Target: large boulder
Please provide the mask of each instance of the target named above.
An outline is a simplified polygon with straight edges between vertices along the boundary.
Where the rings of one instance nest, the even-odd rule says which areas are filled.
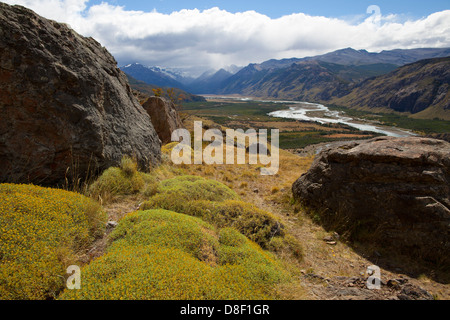
[[[133,95],[125,76],[117,67],[117,63],[110,53],[94,39],[82,37],[66,25],[48,20],[21,6],[10,6],[0,2],[0,111],[1,115],[0,130],[0,182],[30,182],[42,184],[60,183],[69,175],[85,178],[88,170],[101,169],[118,164],[124,154],[136,157],[141,166],[148,166],[160,161],[160,142],[149,117]]]
[[[450,142],[420,137],[404,138],[380,137],[367,141],[349,143],[345,145],[324,150],[318,155],[309,171],[298,179],[293,185],[293,193],[296,198],[316,212],[324,223],[343,232],[348,232],[354,236],[368,239],[385,248],[394,248],[398,252],[443,265],[444,261],[449,268],[450,246]]]
[[[152,122],[159,137],[164,144],[172,142],[171,137],[173,131],[183,127],[181,120],[173,102],[161,97],[149,97],[142,105],[147,112],[150,116]]]

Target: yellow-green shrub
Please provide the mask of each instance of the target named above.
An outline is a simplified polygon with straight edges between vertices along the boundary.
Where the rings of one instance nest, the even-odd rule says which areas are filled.
[[[283,226],[277,218],[270,213],[260,209],[251,204],[237,200],[214,201],[181,199],[178,197],[172,197],[165,194],[157,194],[148,201],[143,204],[142,210],[161,208],[175,211],[201,218],[206,221],[220,228],[232,226],[253,241],[266,248],[269,241],[274,237],[284,235]]]
[[[214,180],[209,180],[194,176],[184,176],[162,181],[157,188],[157,193],[141,206],[141,210],[156,209],[160,208],[174,211],[201,218],[219,228],[233,227],[252,241],[264,248],[276,252],[291,250],[292,254],[297,258],[302,258],[302,252],[300,244],[294,239],[285,237],[284,227],[280,220],[272,214],[253,205],[239,200],[237,194],[226,186]]]
[[[132,166],[126,165],[125,169],[114,167],[112,167],[104,171],[102,175],[90,186],[89,191],[92,197],[96,198],[99,196],[103,198],[106,198],[110,196],[125,195],[131,195],[141,192],[148,194],[154,194],[154,192],[149,192],[156,184],[156,179],[150,175],[136,171],[131,171],[133,170]]]
[[[195,176],[182,176],[162,181],[157,188],[156,194],[141,206],[142,210],[160,208],[171,210],[176,212],[187,213],[183,211],[188,202],[200,200],[217,201],[221,201],[229,199],[239,199],[238,195],[228,187],[214,180],[210,180]]]
[[[0,184],[0,299],[46,299],[55,297],[65,284],[66,269],[69,265],[78,263],[77,254],[91,244],[97,236],[103,235],[106,220],[106,216],[99,205],[91,199],[75,193],[57,189],[44,188],[31,185]]]
[[[201,260],[204,254],[201,250],[210,251],[217,251],[217,240],[204,230],[208,230],[214,233],[210,225],[203,221],[198,219],[194,219],[185,215],[177,214],[173,212],[162,210],[156,210],[149,213],[141,212],[128,215],[126,219],[122,219],[119,225],[110,236],[111,240],[114,241],[114,246],[141,246],[149,244],[179,249]]]
[[[137,173],[138,171],[138,166],[137,161],[127,156],[125,156],[121,159],[120,168],[127,176],[131,177]]]
[[[61,295],[61,299],[189,299],[203,299],[207,300],[218,299],[263,299],[274,298],[273,287],[276,283],[288,280],[287,275],[275,258],[234,230],[228,229],[220,231],[220,237],[214,227],[199,219],[165,210],[150,210],[136,212],[125,216],[111,235],[112,242],[106,254],[82,269],[82,290],[66,291]]]

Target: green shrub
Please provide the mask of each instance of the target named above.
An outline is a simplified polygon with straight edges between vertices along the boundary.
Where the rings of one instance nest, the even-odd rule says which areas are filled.
[[[125,195],[131,195],[141,193],[146,196],[150,196],[156,194],[157,181],[154,175],[142,173],[137,171],[137,164],[129,158],[123,158],[121,164],[121,168],[112,167],[104,171],[102,175],[89,187],[89,193],[92,197],[96,198],[100,197],[107,200],[116,196]]]
[[[164,247],[170,247],[181,250],[201,260],[205,257],[205,253],[217,250],[217,239],[208,234],[205,230],[215,233],[209,225],[201,220],[163,210],[156,210],[149,214],[145,214],[141,212],[129,215],[127,219],[123,219],[119,225],[110,236],[111,240],[114,241],[115,246],[143,246],[148,244],[152,244]]]
[[[64,299],[135,299],[154,300],[167,299],[174,300],[219,299],[223,300],[236,299],[274,299],[273,288],[277,283],[288,280],[286,273],[274,257],[232,229],[221,230],[218,235],[216,229],[200,219],[164,210],[150,210],[132,213],[123,218],[111,235],[112,242],[106,254],[82,269],[83,280],[81,290],[66,290],[59,298]]]
[[[29,300],[54,298],[65,286],[66,267],[73,264],[80,264],[79,256],[93,241],[97,237],[103,235],[106,221],[106,216],[99,204],[90,199],[79,194],[57,189],[44,188],[31,185],[0,184],[0,300],[11,299],[24,299]]]
[[[186,200],[200,200],[221,201],[231,199],[238,199],[237,193],[221,183],[214,180],[205,179],[197,176],[181,176],[173,179],[169,179],[161,182],[158,188],[158,192],[168,195],[176,195]]]
[[[200,218],[220,228],[229,227],[233,227],[251,240],[257,243],[264,248],[267,248],[267,244],[274,236],[284,236],[283,226],[277,218],[270,213],[260,209],[251,204],[242,201],[234,200],[229,200],[218,202],[203,200],[191,201],[185,200],[180,202],[178,198],[168,198],[166,194],[158,194],[144,204],[142,209],[160,208],[172,210]]]
[[[294,239],[285,237],[284,227],[278,218],[269,212],[262,210],[251,204],[238,200],[236,193],[224,185],[216,181],[193,176],[183,176],[161,182],[157,189],[157,193],[141,206],[141,210],[155,209],[159,208],[178,212],[203,219],[219,228],[232,227],[263,248],[276,252],[291,250],[293,255],[300,259],[302,255],[301,245]],[[280,244],[274,245],[278,238]]]
[[[141,206],[142,210],[161,208],[177,212],[186,213],[186,205],[191,202],[200,200],[215,201],[221,201],[229,199],[238,199],[238,195],[228,187],[214,180],[210,180],[195,176],[182,176],[162,181],[158,186],[156,190],[156,194]]]
[[[144,181],[142,177],[139,173],[131,176],[127,175],[121,168],[112,167],[103,172],[103,174],[90,186],[89,190],[92,196],[96,198],[96,197],[100,196],[103,198],[107,195],[113,196],[118,195],[128,195],[136,193],[144,186]]]

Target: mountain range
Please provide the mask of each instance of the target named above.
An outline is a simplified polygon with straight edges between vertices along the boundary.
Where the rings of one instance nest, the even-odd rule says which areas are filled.
[[[441,97],[446,96],[449,83],[445,70],[448,66],[448,61],[444,60],[435,65],[433,60],[450,56],[450,48],[399,49],[372,53],[365,50],[348,48],[312,57],[270,60],[257,64],[253,63],[242,69],[236,69],[232,72],[222,69],[214,73],[209,71],[195,79],[153,68],[135,64],[121,68],[124,72],[141,81],[165,87],[176,87],[197,94],[238,94],[255,97],[284,99],[325,103],[334,103],[353,108],[381,108],[418,113],[424,117],[432,117],[450,118],[448,109],[444,102],[436,102]],[[414,97],[404,93],[399,94],[408,98],[400,98],[398,91],[402,88],[401,83],[410,83],[409,91],[414,92]],[[421,71],[413,72],[414,66],[398,71],[398,69],[423,60]],[[410,81],[398,79],[401,74],[403,79],[408,75],[408,71],[412,72]],[[422,112],[430,106],[437,112]],[[382,95],[388,100],[380,100],[380,91],[386,93]],[[397,93],[398,104],[392,101]],[[410,86],[415,83],[417,84],[415,90]],[[387,94],[388,90],[392,90],[391,95]],[[376,95],[373,99],[370,94]],[[443,68],[437,67],[443,64]]]

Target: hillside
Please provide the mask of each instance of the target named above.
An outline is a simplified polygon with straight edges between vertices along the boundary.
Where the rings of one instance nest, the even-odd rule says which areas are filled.
[[[450,84],[450,57],[442,58],[424,60],[404,66],[388,74],[367,80],[356,86],[351,93],[343,97],[331,100],[333,103],[347,107],[368,110],[372,110],[376,108],[383,108],[401,112],[407,112],[412,113],[414,117],[421,118],[440,118],[446,120],[450,120],[450,98],[448,89]]]
[[[293,64],[288,67],[279,69],[268,68],[258,65],[250,65],[235,75],[223,82],[224,88],[220,91],[227,94],[236,93],[253,96],[296,100],[315,101],[320,101],[327,100],[334,96],[341,96],[347,94],[352,87],[352,82],[340,74],[343,73],[353,73],[353,76],[358,73],[353,70],[348,72],[343,70],[351,70],[346,67],[314,61],[308,62],[301,62]],[[358,74],[357,78],[362,77]]]
[[[0,2],[0,113],[0,169],[0,300],[139,300],[154,301],[149,307],[172,319],[185,315],[213,316],[214,304],[204,301],[219,300],[216,314],[259,316],[263,306],[269,316],[281,318],[288,309],[274,306],[272,300],[291,300],[289,306],[299,311],[299,300],[417,300],[450,299],[450,184],[450,143],[421,137],[395,138],[353,127],[348,123],[325,123],[271,117],[270,112],[309,104],[216,97],[208,100],[168,86],[152,85],[121,72],[114,57],[98,41],[80,35],[66,25],[45,18],[22,6],[11,6]],[[416,62],[390,72],[394,64],[381,61],[368,64],[343,65],[332,61],[271,61],[247,67],[235,75],[224,69],[198,80],[205,90],[214,90],[225,83],[227,90],[287,99],[352,102],[366,96],[365,103],[389,101],[399,111],[415,112],[416,116],[433,113],[448,115],[449,57]],[[409,121],[434,123],[440,130],[423,132],[441,138],[448,136],[450,121],[411,119],[401,115]],[[167,81],[177,81],[170,69],[146,68]],[[307,110],[324,118],[332,114],[319,108]],[[158,88],[157,97],[142,100]],[[384,116],[370,113],[382,125]],[[345,109],[358,115],[366,111]],[[405,129],[401,121],[394,126]],[[160,300],[173,300],[172,305]]]
[[[194,93],[201,94],[214,93],[220,90],[223,82],[227,79],[233,75],[224,69],[220,69],[220,70],[210,75],[201,76],[194,81],[188,85],[189,90]]]

